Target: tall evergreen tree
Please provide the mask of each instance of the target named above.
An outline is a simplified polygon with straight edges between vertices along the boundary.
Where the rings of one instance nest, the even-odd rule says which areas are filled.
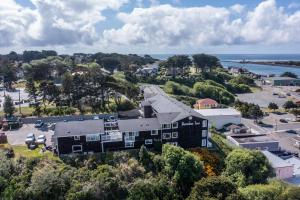
[[[15,110],[15,109],[12,98],[8,95],[6,95],[4,100],[3,109],[4,112],[6,116],[12,116]]]

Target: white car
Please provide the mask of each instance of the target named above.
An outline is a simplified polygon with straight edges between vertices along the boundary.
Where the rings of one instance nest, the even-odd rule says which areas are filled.
[[[35,135],[33,133],[29,133],[26,137],[25,142],[27,145],[34,143],[36,139],[35,140]]]
[[[39,135],[37,139],[37,143],[40,144],[45,144],[46,143],[46,139],[45,135]]]

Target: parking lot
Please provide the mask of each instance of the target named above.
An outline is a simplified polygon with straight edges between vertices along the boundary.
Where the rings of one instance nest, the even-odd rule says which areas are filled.
[[[300,153],[300,149],[295,146],[294,145],[295,141],[292,139],[295,137],[297,137],[296,134],[290,133],[288,133],[284,131],[280,131],[278,132],[274,132],[270,134],[274,139],[278,140],[281,148],[288,151],[296,153]],[[299,132],[300,130],[300,129],[298,130]]]
[[[40,135],[45,135],[46,137],[46,145],[51,145],[51,138],[54,133],[52,130],[48,130],[48,129],[45,125],[42,129],[38,129],[34,127],[34,124],[24,124],[21,128],[17,130],[7,131],[5,132],[7,136],[8,140],[8,143],[12,145],[25,145],[25,141],[27,134],[31,133],[35,134],[36,138]]]
[[[16,91],[14,92],[0,91],[0,110],[4,109],[3,108],[4,98],[4,94],[10,96],[14,102],[19,102],[19,90],[20,92],[20,100],[23,101],[28,101],[29,97],[27,92],[26,92],[24,88],[16,88]],[[29,105],[29,103],[23,103],[22,102],[21,107],[28,107]],[[17,105],[16,106],[17,108]]]

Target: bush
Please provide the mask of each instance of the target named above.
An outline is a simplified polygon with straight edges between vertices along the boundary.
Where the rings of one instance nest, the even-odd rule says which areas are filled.
[[[255,85],[254,79],[251,78],[247,76],[243,75],[238,75],[240,76],[235,77],[229,81],[229,83],[234,84],[242,84],[246,85],[251,86]]]
[[[236,93],[242,94],[243,93],[249,93],[251,92],[251,88],[247,85],[243,84],[242,84],[231,83],[227,84],[227,87],[231,92]]]
[[[170,94],[179,95],[190,95],[191,93],[190,88],[184,85],[181,85],[172,81],[169,81],[165,84],[164,89],[165,91]]]
[[[117,111],[126,111],[134,109],[135,107],[134,103],[128,100],[125,100],[120,103],[122,104],[117,105]]]

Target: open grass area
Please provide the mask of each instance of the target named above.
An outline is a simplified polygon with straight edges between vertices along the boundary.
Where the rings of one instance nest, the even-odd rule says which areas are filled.
[[[53,155],[53,153],[49,151],[47,151],[43,153],[41,152],[42,146],[40,146],[34,150],[31,150],[26,147],[28,146],[22,145],[12,146],[8,144],[0,144],[0,149],[6,150],[4,149],[12,148],[14,151],[16,159],[17,158],[21,157],[32,158],[45,158],[53,160],[59,160],[59,158]]]
[[[252,93],[258,92],[262,91],[262,88],[258,86],[252,86],[254,87],[250,87]]]

